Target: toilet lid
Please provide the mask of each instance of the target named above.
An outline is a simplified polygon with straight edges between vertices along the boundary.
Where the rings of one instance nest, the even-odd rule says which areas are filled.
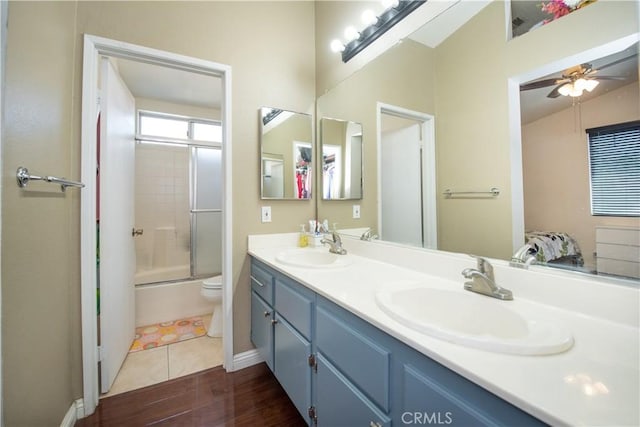
[[[203,287],[209,289],[220,289],[222,286],[221,276],[218,276],[214,277],[203,280]]]

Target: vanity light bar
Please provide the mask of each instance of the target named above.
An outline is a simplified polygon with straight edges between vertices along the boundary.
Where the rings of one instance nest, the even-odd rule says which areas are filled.
[[[347,43],[342,53],[342,60],[345,64],[352,58],[409,14],[414,10],[426,2],[426,0],[399,0],[397,5],[386,10],[379,16],[376,22],[370,25],[361,31],[358,38]]]

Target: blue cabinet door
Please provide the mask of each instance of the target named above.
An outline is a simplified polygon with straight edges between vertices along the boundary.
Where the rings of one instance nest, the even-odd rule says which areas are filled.
[[[398,364],[394,394],[397,404],[393,419],[396,425],[428,425],[475,426],[536,427],[544,426],[544,423],[486,390],[427,357],[405,346],[396,352]]]
[[[317,358],[316,391],[315,395],[317,423],[318,427],[353,427],[357,426],[370,427],[387,427],[391,425],[391,420],[379,409],[355,386],[319,352]]]
[[[311,343],[296,331],[280,314],[276,313],[275,318],[276,322],[274,328],[274,373],[281,385],[305,420],[309,420],[308,411],[311,405],[311,370],[308,360],[311,353]]]
[[[273,310],[256,292],[252,291],[251,294],[251,340],[259,353],[271,370],[273,371],[274,367],[273,334],[273,327],[272,320],[274,317]]]

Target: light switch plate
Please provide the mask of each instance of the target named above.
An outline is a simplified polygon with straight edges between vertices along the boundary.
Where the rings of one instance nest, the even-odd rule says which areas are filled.
[[[353,219],[359,219],[360,217],[360,205],[353,205]]]
[[[269,206],[262,206],[261,209],[261,222],[263,223],[267,223],[272,221],[271,212],[271,207]]]

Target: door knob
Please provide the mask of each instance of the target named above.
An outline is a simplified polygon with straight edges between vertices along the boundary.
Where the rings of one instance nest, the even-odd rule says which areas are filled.
[[[131,234],[133,237],[143,235],[143,229],[138,229],[132,228],[132,230]]]

